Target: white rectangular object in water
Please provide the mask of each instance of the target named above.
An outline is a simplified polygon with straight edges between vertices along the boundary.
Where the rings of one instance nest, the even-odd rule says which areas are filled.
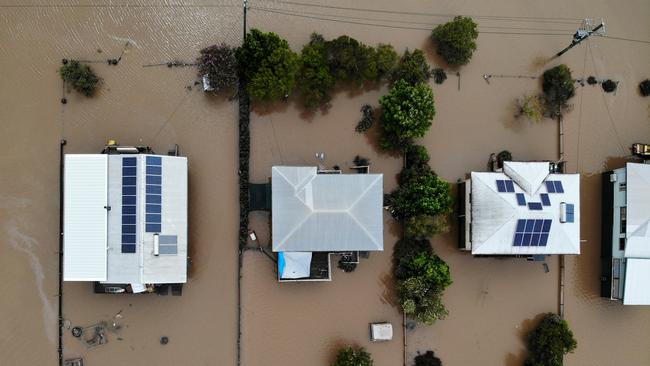
[[[393,334],[392,323],[372,323],[370,325],[371,341],[375,342],[380,341],[387,341],[392,340]]]

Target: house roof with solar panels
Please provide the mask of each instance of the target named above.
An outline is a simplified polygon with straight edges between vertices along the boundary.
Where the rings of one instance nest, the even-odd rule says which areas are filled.
[[[64,162],[64,281],[95,281],[114,284],[150,284],[185,283],[187,276],[187,211],[188,165],[185,157],[138,154],[66,154]]]
[[[580,254],[580,179],[578,174],[551,174],[549,162],[504,162],[503,172],[471,172],[470,216],[471,214],[471,252],[475,255],[521,255]]]

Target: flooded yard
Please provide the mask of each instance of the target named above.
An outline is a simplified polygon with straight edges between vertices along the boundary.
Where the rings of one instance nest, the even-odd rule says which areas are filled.
[[[89,351],[64,328],[64,357],[84,357],[87,365],[146,364],[235,365],[237,361],[238,202],[237,101],[205,96],[193,82],[197,79],[195,67],[146,66],[176,60],[192,63],[201,48],[216,43],[241,44],[243,22],[240,2],[199,3],[125,2],[130,6],[100,5],[83,1],[49,7],[6,1],[0,8],[0,67],[6,71],[0,89],[3,157],[0,161],[0,265],[3,321],[0,330],[0,363],[53,364],[57,361],[59,181],[59,141],[66,139],[66,153],[98,153],[110,137],[126,145],[144,144],[163,154],[176,143],[189,160],[191,269],[182,297],[94,295],[88,283],[64,283],[63,316],[69,326],[86,326],[118,318],[119,329],[108,332],[109,344]],[[566,45],[583,17],[605,17],[609,36],[650,40],[650,4],[639,0],[622,7],[614,3],[503,0],[496,2],[409,1],[398,4],[386,0],[308,4],[249,0],[248,27],[277,32],[298,52],[313,30],[332,38],[345,33],[368,44],[390,43],[398,50],[424,48],[431,64],[443,66],[429,43],[430,28],[457,13],[475,15],[481,32],[473,60],[441,85],[431,83],[436,99],[436,119],[422,143],[430,150],[432,168],[450,183],[463,178],[470,170],[484,170],[490,153],[508,149],[517,160],[558,159],[558,123],[522,123],[514,119],[514,98],[539,90],[538,80],[527,78],[563,61],[578,79],[591,75],[620,81],[616,94],[606,94],[597,86],[578,87],[565,121],[565,150],[569,172],[582,172],[582,255],[566,258],[565,315],[579,343],[576,352],[566,357],[566,365],[650,364],[650,308],[626,307],[599,298],[600,250],[600,171],[620,166],[631,142],[650,142],[649,100],[640,98],[636,84],[649,76],[650,44],[594,37],[556,60],[547,60]],[[367,347],[378,366],[403,364],[402,315],[392,303],[391,250],[400,234],[392,219],[385,214],[384,252],[375,252],[351,274],[334,269],[332,283],[277,283],[273,262],[257,249],[244,253],[241,284],[241,365],[329,365],[338,346],[351,343]],[[450,315],[432,326],[420,326],[406,334],[408,360],[418,352],[433,349],[446,365],[520,365],[525,355],[525,336],[542,312],[558,312],[559,284],[559,257],[548,258],[548,274],[540,264],[516,260],[478,259],[456,250],[456,228],[431,240],[437,253],[450,265],[453,281],[443,299]],[[402,160],[376,150],[375,133],[359,134],[354,131],[363,104],[378,105],[377,99],[387,91],[384,86],[364,91],[339,90],[328,112],[308,115],[293,101],[255,109],[251,116],[251,182],[266,182],[274,165],[317,165],[316,152],[325,152],[324,164],[348,171],[356,154],[371,159],[371,173],[384,173],[384,192],[393,190]],[[63,58],[87,59],[103,81],[98,95],[91,99],[66,92],[67,104],[61,104],[62,84],[56,72]],[[367,323],[388,320],[395,328],[394,340],[386,343],[370,343]],[[254,212],[250,224],[263,241],[268,239],[267,215]],[[117,66],[106,65],[105,59],[123,56]],[[167,336],[170,343],[161,346],[160,337]],[[387,9],[384,13],[355,9]]]

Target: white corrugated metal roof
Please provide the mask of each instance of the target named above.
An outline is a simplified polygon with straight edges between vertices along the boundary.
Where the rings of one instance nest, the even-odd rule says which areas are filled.
[[[64,166],[64,247],[63,253],[64,261],[64,281],[105,281],[107,274],[107,212],[106,207],[108,203],[107,180],[107,155],[79,155],[65,155]]]
[[[549,174],[548,163],[528,162],[505,162],[504,173],[486,172],[471,172],[471,231],[472,255],[524,255],[547,254],[580,254],[580,178],[578,174]],[[551,220],[551,226],[546,246],[513,246],[518,220],[536,220]],[[530,210],[528,206],[519,206],[516,196],[517,192],[524,195],[526,203],[541,202],[541,193],[549,194],[550,206],[543,206],[541,210]],[[562,202],[574,205],[574,223],[560,222],[560,206]],[[562,182],[564,193],[548,193],[544,181],[557,181]],[[515,192],[498,192],[497,180],[513,180]]]
[[[650,259],[640,258],[626,258],[625,284],[623,302],[626,305],[650,305]]]
[[[358,250],[383,250],[383,180],[381,174],[317,174],[316,167],[294,167],[278,166],[272,168],[272,213],[273,251],[335,251]]]
[[[626,181],[627,209],[626,228],[627,238],[625,252],[625,257],[630,258],[650,258],[650,164],[627,163]],[[650,277],[646,282],[646,286],[650,286]]]

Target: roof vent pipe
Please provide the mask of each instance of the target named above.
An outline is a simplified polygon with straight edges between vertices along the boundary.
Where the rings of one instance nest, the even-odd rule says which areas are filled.
[[[565,202],[561,202],[559,207],[560,209],[560,222],[562,223],[566,223],[567,221],[567,206]]]
[[[154,239],[154,256],[158,256],[159,254],[159,233],[158,235],[157,233],[153,235]]]

